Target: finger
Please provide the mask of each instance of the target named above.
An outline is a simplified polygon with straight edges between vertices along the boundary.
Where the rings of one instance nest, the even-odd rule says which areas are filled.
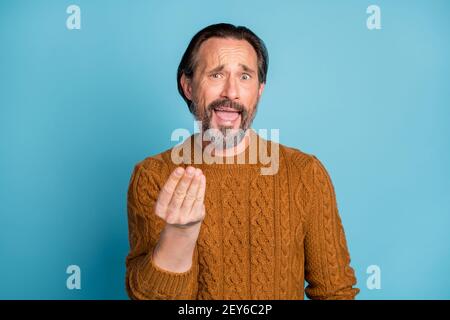
[[[202,175],[201,178],[199,189],[197,193],[197,200],[202,203],[204,202],[206,187],[206,176],[204,175]]]
[[[188,168],[187,167],[183,176],[176,187],[172,195],[171,201],[170,202],[168,208],[171,212],[178,210],[181,206],[185,197],[187,191],[190,185],[196,169],[190,166]]]
[[[196,199],[198,190],[200,184],[202,173],[200,169],[196,169],[194,177],[186,193],[186,195],[183,202],[181,206],[181,211],[187,215],[189,215],[190,212],[193,204]]]
[[[185,171],[183,167],[177,167],[171,174],[161,190],[158,196],[156,206],[156,210],[157,214],[162,213],[166,211],[171,199],[175,189],[180,179],[183,175]]]
[[[197,196],[195,201],[194,202],[192,207],[191,214],[196,215],[201,214],[204,203],[205,192],[206,188],[206,176],[202,175],[200,180],[200,184],[197,192]]]

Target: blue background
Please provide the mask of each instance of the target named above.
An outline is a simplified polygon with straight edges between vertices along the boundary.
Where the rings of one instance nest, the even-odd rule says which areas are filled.
[[[43,299],[126,299],[124,276],[128,241],[126,193],[133,165],[142,159],[173,146],[170,136],[175,127],[193,130],[193,120],[176,89],[176,69],[182,54],[194,33],[210,23],[225,22],[248,26],[266,42],[270,56],[268,80],[253,128],[280,128],[280,142],[316,155],[324,164],[332,177],[360,290],[359,299],[450,298],[450,250],[448,233],[450,222],[450,111],[450,1],[244,1],[93,1],[74,1],[0,1],[0,298]],[[382,30],[368,30],[366,8],[372,4],[380,5]],[[381,290],[370,290],[366,287],[367,267],[374,264],[381,267]],[[71,3],[81,7],[81,30],[68,30],[66,9]],[[66,269],[71,263],[81,267],[81,290],[68,290]]]

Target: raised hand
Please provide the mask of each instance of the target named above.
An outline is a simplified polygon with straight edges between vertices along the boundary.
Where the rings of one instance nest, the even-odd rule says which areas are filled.
[[[169,226],[183,229],[188,229],[201,223],[205,216],[205,210],[204,201],[206,186],[206,178],[200,170],[190,166],[185,169],[181,167],[176,168],[171,174],[160,192],[155,207],[155,214],[162,218]]]

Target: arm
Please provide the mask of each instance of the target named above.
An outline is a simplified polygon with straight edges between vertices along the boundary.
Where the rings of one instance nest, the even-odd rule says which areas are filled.
[[[350,256],[348,250],[344,231],[338,211],[334,188],[330,178],[326,170],[320,161],[314,155],[307,167],[310,181],[311,199],[310,197],[310,209],[306,216],[305,252],[305,277],[308,285],[305,291],[309,299],[353,299],[360,290],[352,287],[356,284],[356,278],[354,274],[354,270],[350,267]]]
[[[197,292],[198,258],[196,244],[197,237],[191,232],[185,232],[181,229],[167,224],[165,220],[155,213],[156,205],[162,188],[158,178],[162,169],[160,164],[155,160],[149,168],[145,168],[141,165],[136,165],[130,181],[127,206],[128,212],[130,251],[126,259],[126,287],[128,295],[133,299],[195,299]],[[185,244],[180,246],[181,241]]]

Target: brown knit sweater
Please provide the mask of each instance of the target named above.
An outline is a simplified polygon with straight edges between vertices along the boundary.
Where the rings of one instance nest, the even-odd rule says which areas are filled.
[[[178,165],[173,163],[170,149],[156,156],[147,158],[136,165],[130,181],[128,193],[128,211],[130,251],[126,259],[126,289],[131,299],[304,299],[304,292],[311,299],[353,299],[360,289],[354,288],[356,280],[350,261],[344,232],[338,212],[334,189],[328,173],[322,164],[315,156],[279,144],[279,169],[275,175],[261,175],[262,163],[230,164],[191,164],[202,169],[207,181],[205,200],[206,213],[195,249],[191,269],[183,273],[174,273],[159,268],[153,263],[151,256],[165,222],[154,214],[153,208],[159,192],[170,174]],[[269,142],[254,133],[260,143],[259,147],[270,151]],[[248,157],[248,147],[244,153]],[[194,144],[192,135],[189,140]],[[183,163],[184,168],[190,163]],[[305,279],[308,283],[305,290]]]

